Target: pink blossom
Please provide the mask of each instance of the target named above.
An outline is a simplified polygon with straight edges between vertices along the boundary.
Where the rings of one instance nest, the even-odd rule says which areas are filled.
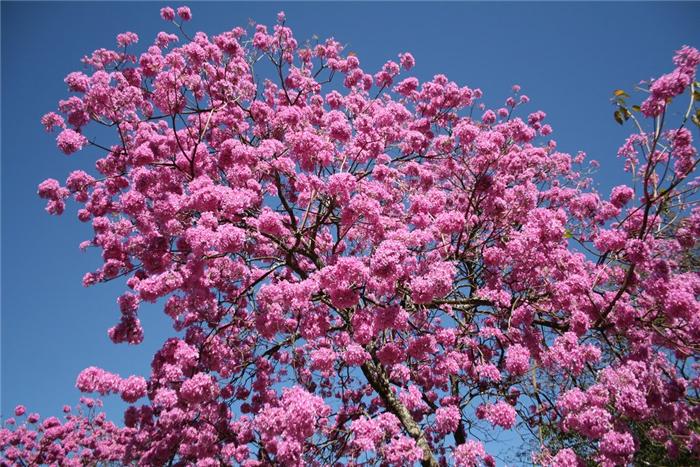
[[[313,351],[310,355],[311,359],[311,368],[319,371],[326,377],[330,376],[334,370],[334,364],[337,357],[335,352],[328,348],[322,348]]]
[[[577,456],[573,450],[569,448],[565,448],[557,452],[557,453],[551,460],[549,464],[553,467],[555,466],[560,467],[582,467],[584,464],[582,460]]]
[[[693,75],[696,67],[700,64],[700,52],[695,48],[685,45],[677,51],[673,59],[674,64],[681,69],[687,71]]]
[[[634,195],[634,191],[629,187],[624,185],[620,185],[613,188],[610,198],[611,203],[617,207],[621,207],[628,203],[632,199]]]
[[[343,352],[342,356],[343,360],[349,365],[354,366],[361,366],[363,363],[371,358],[370,354],[367,352],[360,346],[356,344],[352,344]]]
[[[601,230],[595,235],[594,244],[599,251],[603,252],[619,250],[625,246],[627,238],[626,233],[618,230]]]
[[[414,385],[410,385],[407,390],[402,391],[399,395],[401,402],[405,405],[408,410],[419,412],[426,410],[427,406],[423,400],[423,396],[421,391]]]
[[[454,432],[457,428],[461,420],[461,414],[458,407],[450,405],[445,407],[438,408],[436,412],[435,427],[438,432],[444,434]]]
[[[582,373],[585,362],[595,362],[600,358],[601,352],[599,348],[589,344],[579,345],[577,335],[572,332],[568,332],[556,339],[554,345],[548,350],[544,360],[547,365],[551,367],[559,367],[571,371],[575,374]]]
[[[404,53],[400,55],[400,63],[402,67],[406,70],[409,70],[415,66],[415,60],[411,53]]]
[[[176,405],[177,401],[178,401],[177,394],[174,390],[168,389],[162,389],[157,392],[153,401],[156,406],[161,406],[165,408],[171,408]]]
[[[399,432],[399,428],[400,422],[395,416],[389,413],[383,413],[373,419],[363,418],[352,421],[351,428],[354,435],[353,445],[363,451],[372,451],[377,449],[386,438]]]
[[[188,21],[191,20],[192,16],[190,8],[186,6],[182,6],[177,8],[177,13],[180,18],[184,21]]]
[[[96,367],[89,367],[82,371],[79,375],[76,382],[76,387],[82,392],[97,392],[103,395],[119,391],[119,389],[121,382],[121,378],[117,375]]]
[[[477,374],[482,378],[487,379],[494,381],[500,381],[501,377],[500,371],[498,369],[495,365],[489,363],[487,364],[482,364],[477,366],[476,369]]]
[[[69,155],[81,149],[88,144],[87,138],[81,134],[71,129],[64,129],[57,137],[57,146],[64,154]]]
[[[162,8],[161,7],[160,14],[162,19],[166,21],[173,21],[175,17],[175,12],[172,7],[167,6]]]
[[[466,442],[456,447],[453,454],[455,461],[455,465],[462,467],[476,467],[479,463],[480,459],[486,458],[486,452],[481,442],[471,440],[467,440]]]
[[[557,402],[557,406],[566,412],[573,411],[577,411],[583,407],[587,399],[585,393],[578,388],[573,388],[561,394]]]
[[[385,453],[385,458],[388,463],[395,466],[410,465],[418,461],[422,458],[422,451],[416,444],[414,439],[405,436],[401,436],[392,439],[388,444]]]
[[[494,404],[480,406],[477,415],[489,421],[495,426],[499,426],[506,429],[510,429],[514,426],[516,419],[516,413],[513,407],[505,402],[501,401]]]
[[[117,35],[117,44],[121,47],[126,47],[130,45],[138,43],[138,35],[132,32],[126,32]]]
[[[218,392],[218,388],[213,381],[211,376],[203,373],[197,373],[191,378],[185,381],[182,385],[180,392],[181,398],[189,403],[194,404],[205,402],[215,398]]]
[[[398,83],[395,88],[396,92],[404,96],[408,96],[414,91],[418,88],[419,82],[416,78],[412,77],[408,77],[410,78],[406,78]]]
[[[506,359],[506,368],[512,375],[522,375],[528,372],[530,364],[530,353],[527,348],[519,344],[514,344],[509,347]]]
[[[45,128],[47,132],[53,131],[56,127],[64,129],[65,125],[64,119],[59,115],[53,112],[46,113],[41,119],[41,123]]]
[[[455,270],[453,264],[446,262],[441,262],[431,265],[426,275],[414,278],[411,282],[411,287],[413,300],[417,303],[428,303],[434,299],[443,297],[450,291],[453,277]]]
[[[326,418],[330,412],[330,408],[324,404],[322,399],[309,393],[301,388],[296,387],[284,389],[279,407],[267,406],[261,411],[255,419],[255,425],[262,433],[263,442],[268,446],[276,446],[277,457],[281,463],[298,463],[307,438],[311,437],[319,425],[325,423]]]
[[[563,423],[564,429],[578,432],[590,438],[598,438],[611,428],[610,420],[612,415],[606,410],[599,407],[591,407],[583,410],[579,413],[574,413],[567,415]]]
[[[124,401],[131,403],[135,402],[146,394],[147,384],[143,377],[135,376],[130,376],[119,383],[119,391],[121,392],[121,396]]]
[[[671,144],[671,155],[674,159],[674,171],[677,177],[684,178],[692,169],[696,161],[697,151],[693,146],[693,141],[691,132],[686,127],[669,132],[668,138]]]
[[[81,72],[70,72],[64,80],[70,90],[76,92],[86,92],[90,85],[90,81],[87,75]]]
[[[495,122],[496,120],[496,114],[491,110],[487,110],[482,116],[482,122],[486,124],[491,124]]]
[[[634,440],[629,433],[622,433],[614,431],[609,431],[603,435],[600,444],[600,451],[603,456],[616,464],[625,464],[629,463],[631,454],[633,454],[635,450]]]

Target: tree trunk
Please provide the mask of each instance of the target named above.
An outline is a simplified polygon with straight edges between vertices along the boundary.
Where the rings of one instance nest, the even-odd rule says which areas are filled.
[[[378,363],[366,362],[361,367],[364,374],[370,384],[379,395],[387,409],[399,419],[404,428],[408,433],[416,442],[417,446],[423,451],[423,457],[421,463],[423,467],[437,467],[438,465],[431,448],[420,426],[415,421],[409,411],[393,392],[387,377]]]

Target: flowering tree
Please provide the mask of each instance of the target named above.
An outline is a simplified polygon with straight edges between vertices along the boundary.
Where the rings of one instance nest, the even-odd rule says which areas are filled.
[[[627,92],[615,92],[616,119],[635,128],[619,152],[634,182],[603,197],[592,189],[581,155],[558,153],[542,111],[519,117],[528,99],[516,85],[502,108],[491,110],[480,104],[481,90],[460,86],[438,74],[429,82],[399,75],[413,68],[414,58],[407,52],[372,75],[335,40],[299,45],[281,12],[274,28],[235,29],[212,37],[184,32],[191,10],[162,8],[161,18],[175,24],[179,34],[161,32],[143,54],[132,52],[139,38],[131,31],[117,36],[118,50],[99,49],[83,60],[90,72],[72,72],[64,79],[72,95],[41,120],[48,131],[58,129],[57,146],[68,155],[85,148],[100,152],[93,175],[78,169],[62,184],[50,178],[38,186],[50,214],[62,214],[68,197],[80,204],[78,219],[92,224],[95,235],[81,246],[101,249],[104,265],[84,277],[85,286],[125,277],[128,290],[117,299],[122,316],[108,334],[115,343],[140,344],[144,335],[137,315],[140,302],[162,302],[176,332],[153,357],[151,375],[123,377],[91,366],[77,377],[77,387],[85,393],[119,394],[129,405],[122,424],[107,421],[96,400],[85,398],[62,419],[26,415],[22,405],[0,434],[0,454],[16,464],[138,463],[144,465],[243,465],[420,464],[495,465],[480,440],[513,428],[534,443],[534,463],[562,466],[582,465],[584,456],[604,466],[627,464],[642,452],[640,442],[653,443],[666,456],[700,457],[698,253],[697,160],[690,128],[697,123],[695,74],[700,52],[684,45],[674,56],[675,70],[643,86],[648,93],[641,106],[630,106]],[[114,136],[110,144],[90,136],[91,129],[102,126]],[[688,99],[677,112],[672,100],[685,94]]]

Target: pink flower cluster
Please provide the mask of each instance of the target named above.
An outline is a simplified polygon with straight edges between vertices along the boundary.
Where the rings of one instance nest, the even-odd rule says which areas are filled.
[[[489,421],[492,425],[508,429],[512,428],[515,424],[516,418],[516,413],[513,407],[506,402],[502,401],[493,404],[480,406],[477,410],[477,416],[480,418],[484,418]]]
[[[68,411],[62,420],[30,414],[0,429],[0,464],[282,465],[373,464],[382,465],[496,465],[473,435],[523,427],[518,433],[547,433],[539,457],[544,465],[581,466],[584,456],[606,466],[634,463],[640,453],[635,428],[649,426],[649,436],[671,456],[698,456],[700,285],[696,265],[700,221],[695,174],[698,159],[689,122],[669,128],[673,115],[652,121],[693,84],[700,53],[686,46],[676,54],[674,71],[652,82],[638,120],[640,128],[619,150],[635,183],[613,187],[608,200],[594,190],[583,155],[560,152],[542,110],[521,111],[530,101],[517,85],[501,106],[487,108],[480,89],[457,84],[441,73],[426,81],[410,75],[417,61],[407,52],[373,70],[336,40],[297,41],[282,12],[272,26],[257,24],[212,35],[184,30],[193,15],[188,7],[160,9],[172,32],[162,31],[147,45],[130,31],[117,36],[118,50],[99,49],[84,58],[84,69],[64,78],[70,96],[40,120],[46,131],[58,130],[57,145],[67,155],[89,147],[98,154],[93,167],[71,172],[64,183],[49,178],[37,188],[51,214],[63,214],[70,199],[78,205],[77,217],[93,231],[80,247],[93,247],[102,254],[99,265],[82,279],[85,286],[124,278],[126,290],[118,298],[110,338],[116,343],[140,344],[145,336],[138,316],[141,301],[162,305],[174,331],[153,356],[149,378],[120,376],[91,366],[78,375],[80,391],[119,396],[129,404],[121,428],[94,412],[99,403],[85,398],[86,412]],[[110,147],[97,145],[91,134],[96,125],[114,131]]]
[[[311,437],[319,427],[323,426],[330,412],[330,408],[324,404],[323,399],[310,393],[299,387],[295,387],[284,390],[278,407],[265,406],[255,420],[255,426],[261,433],[261,439],[269,453],[275,456],[278,461],[288,465],[301,465],[302,456],[306,449],[307,438]]]
[[[119,393],[124,401],[131,403],[135,402],[146,395],[147,385],[146,380],[142,377],[133,375],[125,379],[123,379],[117,375],[96,367],[89,367],[82,371],[79,375],[76,381],[76,387],[82,392],[96,392],[104,396],[111,393]]]
[[[683,93],[688,86],[693,82],[698,64],[700,64],[700,52],[696,49],[684,45],[680,50],[677,51],[673,61],[676,67],[672,72],[664,75],[653,81],[650,86],[650,96],[642,103],[641,108],[642,112],[647,116],[654,117],[660,115],[664,110],[669,102],[675,97]]]

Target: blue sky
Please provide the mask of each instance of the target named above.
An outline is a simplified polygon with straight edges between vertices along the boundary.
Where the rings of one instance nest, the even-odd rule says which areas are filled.
[[[53,136],[45,133],[38,120],[68,94],[62,78],[68,73],[81,68],[80,58],[98,47],[113,48],[116,34],[128,30],[138,33],[143,47],[161,30],[175,32],[157,16],[161,3],[20,3],[2,2],[2,331],[1,413],[4,418],[20,402],[43,415],[59,414],[63,403],[74,404],[80,395],[73,385],[79,371],[92,364],[122,374],[148,374],[151,356],[172,331],[159,306],[143,307],[140,315],[145,328],[145,342],[139,347],[111,344],[105,331],[119,319],[116,299],[123,285],[114,283],[83,289],[80,277],[100,264],[97,255],[78,251],[79,242],[90,237],[90,229],[76,220],[74,208],[61,218],[46,215],[36,193],[37,184],[49,176],[62,180],[72,169],[92,169],[96,152],[84,151],[67,158],[56,149]],[[414,76],[425,80],[440,72],[462,85],[483,89],[486,103],[499,108],[516,82],[531,99],[526,111],[545,110],[561,150],[572,153],[582,150],[601,163],[597,176],[599,189],[607,194],[610,188],[627,180],[615,152],[630,129],[619,127],[613,120],[609,99],[614,88],[631,89],[636,82],[670,70],[673,51],[685,44],[700,46],[700,35],[696,22],[700,15],[700,3],[202,3],[190,3],[194,18],[187,28],[214,34],[254,20],[273,25],[277,11],[283,9],[298,39],[333,36],[358,55],[365,70],[374,71],[401,52],[411,51],[417,60]],[[111,415],[121,419],[118,401],[107,404]]]

